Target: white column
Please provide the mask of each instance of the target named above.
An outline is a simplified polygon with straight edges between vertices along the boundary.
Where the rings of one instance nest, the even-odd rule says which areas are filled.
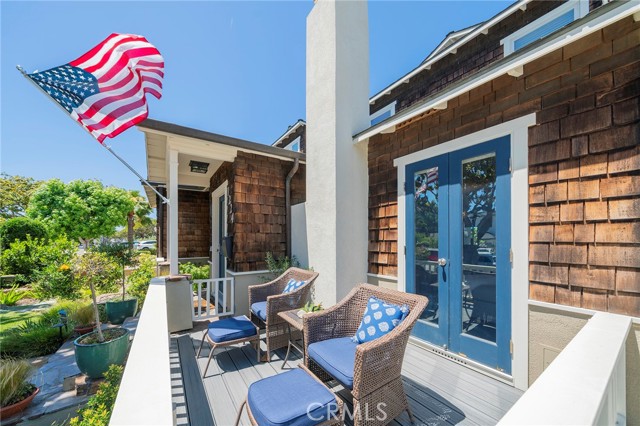
[[[356,283],[366,282],[368,229],[368,186],[367,147],[353,145],[352,136],[369,126],[369,59],[367,1],[318,0],[307,19],[307,169],[307,233],[309,249],[309,265],[320,273],[315,290],[316,299],[328,306],[343,298]]]
[[[178,151],[169,149],[167,157],[169,169],[168,178],[168,196],[169,200],[168,215],[168,254],[170,265],[170,275],[176,275],[179,273],[178,264]]]

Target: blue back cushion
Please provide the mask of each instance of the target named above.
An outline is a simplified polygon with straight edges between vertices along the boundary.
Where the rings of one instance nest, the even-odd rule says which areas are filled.
[[[304,285],[306,281],[297,281],[294,279],[290,279],[283,291],[283,293],[288,293],[298,289]]]
[[[371,341],[385,335],[395,328],[409,313],[409,307],[405,304],[401,306],[393,304],[387,303],[375,297],[370,297],[361,322],[356,334],[352,340],[357,343],[363,343]]]

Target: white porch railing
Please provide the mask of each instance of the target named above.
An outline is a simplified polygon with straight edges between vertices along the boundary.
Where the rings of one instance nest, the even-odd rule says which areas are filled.
[[[110,422],[110,426],[141,425],[173,426],[175,422],[172,402],[168,323],[165,284],[165,278],[154,278],[150,284],[139,320],[134,340],[129,354]]]
[[[231,315],[234,313],[235,297],[234,277],[226,278],[215,278],[199,280],[193,280],[194,288],[196,294],[194,298],[194,307],[192,313],[192,319],[195,321],[218,317]]]
[[[498,425],[626,425],[626,377],[625,354],[626,342],[631,326],[631,318],[607,313],[596,313],[503,418]]]

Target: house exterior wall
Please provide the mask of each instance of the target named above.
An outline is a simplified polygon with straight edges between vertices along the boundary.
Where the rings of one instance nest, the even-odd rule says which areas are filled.
[[[208,192],[202,192],[183,190],[178,190],[179,213],[178,220],[178,257],[183,258],[206,257],[210,256],[209,250],[211,237],[210,216],[209,196]],[[160,251],[158,255],[167,258],[166,230],[167,224],[167,204],[158,203],[158,208],[164,211],[157,216],[162,217],[158,224],[159,229],[158,238]]]
[[[446,110],[429,112],[399,125],[394,133],[375,135],[369,142],[369,274],[397,276],[397,262],[397,171],[393,165],[393,159],[535,112],[538,124],[529,129],[529,145],[530,299],[638,316],[640,312],[640,85],[640,23],[629,17],[551,53],[525,66],[522,77],[502,76],[450,101]]]
[[[258,271],[267,269],[265,259],[267,252],[271,252],[275,257],[286,256],[286,228],[285,183],[286,177],[294,164],[290,161],[286,161],[254,154],[239,152],[234,162],[226,172],[226,177],[214,175],[211,180],[217,179],[220,185],[225,180],[229,180],[228,235],[233,236],[233,256],[227,259],[227,268],[236,272]],[[305,166],[301,164],[291,183],[291,196],[292,204],[305,202]],[[212,190],[217,188],[211,185]]]
[[[540,375],[548,365],[569,343],[583,327],[592,316],[588,313],[570,312],[566,310],[534,306],[530,306],[529,313],[529,383],[532,384]],[[625,354],[626,360],[626,392],[627,424],[632,425],[640,424],[640,406],[637,402],[640,398],[640,323],[634,323],[627,338]]]

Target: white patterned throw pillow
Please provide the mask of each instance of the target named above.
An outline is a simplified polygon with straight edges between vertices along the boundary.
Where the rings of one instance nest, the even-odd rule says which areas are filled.
[[[388,303],[375,297],[370,297],[361,322],[359,327],[355,335],[352,339],[355,343],[364,343],[383,336],[395,328],[409,313],[409,307],[405,304],[401,306]]]
[[[283,291],[283,293],[288,293],[296,290],[303,286],[305,283],[305,281],[297,281],[294,279],[290,279]]]

